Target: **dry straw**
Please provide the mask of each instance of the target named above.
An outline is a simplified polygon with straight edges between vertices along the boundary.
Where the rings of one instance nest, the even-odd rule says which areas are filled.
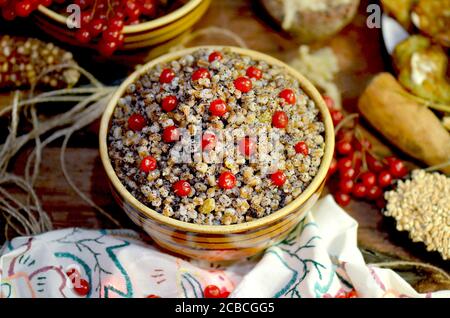
[[[66,65],[56,65],[45,70],[39,77],[40,78],[56,70],[75,69],[85,76],[90,82],[89,87],[61,89],[34,95],[35,86],[33,86],[27,98],[21,99],[20,94],[16,92],[12,103],[3,108],[0,112],[0,117],[10,114],[11,118],[9,133],[4,143],[0,146],[0,210],[6,221],[4,229],[6,238],[10,227],[19,235],[32,235],[47,231],[52,229],[52,224],[47,212],[43,209],[39,198],[36,193],[34,186],[39,174],[43,150],[49,143],[64,137],[60,155],[61,168],[67,181],[74,191],[90,205],[117,225],[120,225],[117,221],[78,189],[68,173],[65,162],[65,150],[71,136],[74,132],[87,126],[101,116],[109,98],[116,87],[106,87],[88,72],[79,66],[72,64]],[[16,155],[30,142],[34,143],[34,148],[28,158],[22,175],[18,175],[9,171]],[[54,116],[41,119],[38,115],[40,108],[67,102],[76,102],[75,106],[66,112]],[[31,123],[32,129],[26,133],[18,135],[19,122],[24,118]]]

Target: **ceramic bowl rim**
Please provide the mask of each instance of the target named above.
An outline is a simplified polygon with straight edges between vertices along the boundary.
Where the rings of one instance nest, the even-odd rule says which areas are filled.
[[[232,234],[252,230],[263,227],[283,218],[304,204],[320,187],[325,180],[333,157],[334,147],[334,129],[330,113],[321,95],[317,90],[304,76],[288,65],[275,58],[259,52],[247,49],[228,46],[198,46],[163,55],[149,62],[133,73],[120,85],[108,103],[101,120],[99,138],[101,160],[112,185],[122,198],[129,204],[146,216],[163,224],[179,230],[196,233],[219,234]],[[224,50],[228,49],[236,53],[248,56],[257,60],[262,60],[271,65],[275,65],[284,68],[289,74],[297,79],[303,91],[313,100],[320,111],[325,128],[325,145],[324,154],[318,172],[306,189],[297,197],[284,207],[262,218],[238,224],[228,225],[203,225],[185,222],[163,215],[143,204],[128,191],[117,176],[113,168],[108,154],[107,137],[109,130],[111,117],[119,99],[123,94],[127,86],[133,82],[148,70],[158,64],[166,63],[200,49]]]

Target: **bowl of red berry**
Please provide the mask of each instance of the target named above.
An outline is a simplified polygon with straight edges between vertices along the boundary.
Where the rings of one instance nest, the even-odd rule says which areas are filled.
[[[142,67],[123,82],[109,103],[102,118],[100,132],[100,153],[115,199],[132,220],[141,227],[162,247],[189,257],[214,261],[239,259],[253,255],[282,240],[293,230],[320,196],[333,155],[334,145],[333,123],[323,98],[313,85],[296,71],[275,58],[251,50],[239,48],[207,46],[192,48],[163,55]]]
[[[33,13],[39,27],[47,33],[63,42],[78,46],[90,47],[97,50],[104,56],[112,56],[116,51],[129,50],[155,46],[165,43],[169,43],[188,31],[201,17],[207,10],[211,0],[52,0],[0,0],[0,5],[4,2],[3,16],[10,20],[17,16],[26,17]]]

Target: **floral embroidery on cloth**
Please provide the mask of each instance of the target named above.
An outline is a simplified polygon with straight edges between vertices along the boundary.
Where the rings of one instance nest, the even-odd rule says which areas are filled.
[[[204,288],[210,284],[232,293],[229,297],[288,297],[292,298],[321,297],[422,297],[450,297],[450,290],[426,294],[419,294],[395,272],[366,265],[357,247],[357,223],[338,207],[331,196],[327,196],[316,204],[308,215],[284,241],[266,250],[264,254],[227,266],[178,258],[160,251],[157,247],[144,243],[136,232],[125,230],[90,230],[73,228],[55,231],[31,237],[19,237],[5,243],[0,250],[0,298],[25,297],[77,297],[100,298],[162,297],[204,297]],[[89,283],[90,288],[86,295],[81,296],[74,291],[73,284],[66,273],[71,268],[75,268]]]

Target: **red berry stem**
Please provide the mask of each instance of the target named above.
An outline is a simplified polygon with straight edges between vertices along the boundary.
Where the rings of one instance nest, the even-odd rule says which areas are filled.
[[[341,128],[345,126],[349,123],[352,122],[357,122],[355,121],[359,116],[360,115],[356,113],[352,113],[352,114],[347,115],[344,119],[337,124],[335,128],[335,135],[337,135],[337,134]]]
[[[362,167],[364,171],[367,171],[368,169],[366,154],[366,150],[365,149],[362,153]]]

